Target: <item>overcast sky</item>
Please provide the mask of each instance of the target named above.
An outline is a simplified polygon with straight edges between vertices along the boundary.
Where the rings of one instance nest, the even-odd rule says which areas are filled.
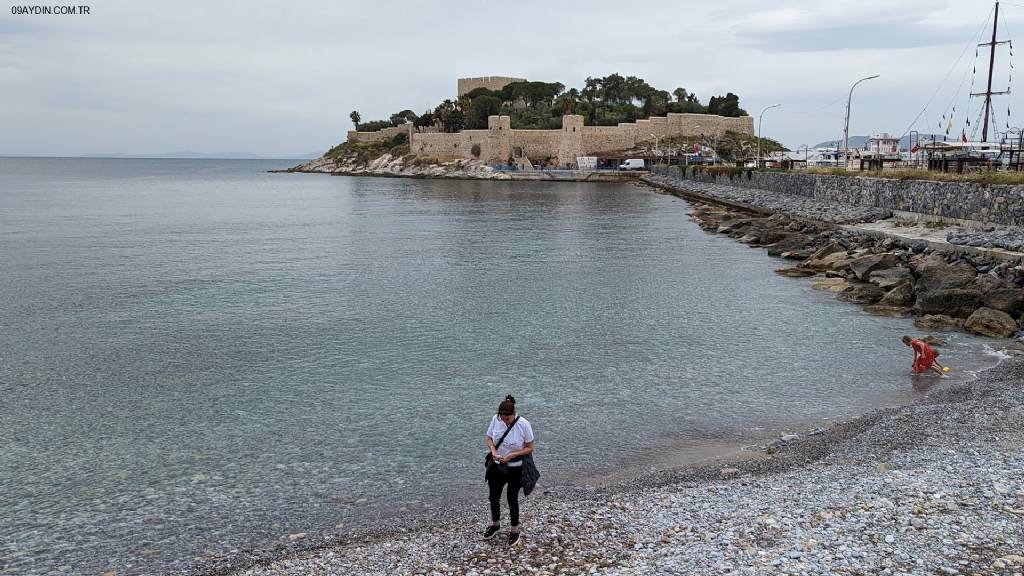
[[[593,1],[447,2],[436,1],[160,2],[80,0],[90,7],[90,15],[14,15],[8,2],[0,15],[0,154],[67,155],[114,153],[157,153],[181,150],[290,155],[325,149],[344,139],[353,108],[366,120],[382,118],[407,107],[419,112],[454,94],[459,76],[508,75],[581,87],[586,76],[636,75],[669,92],[680,85],[702,98],[731,91],[740,95],[741,105],[755,117],[767,104],[783,105],[764,114],[763,133],[793,148],[841,137],[846,96],[853,81],[877,73],[882,77],[861,84],[854,93],[850,134],[904,133],[927,104],[914,129],[937,132],[942,116],[957,106],[952,134],[959,135],[965,117],[977,118],[981,99],[968,100],[975,55],[974,43],[988,41],[992,29],[982,30],[994,4],[987,0],[858,0],[854,2],[733,0],[626,3]],[[1024,2],[1001,4],[1000,40],[1024,32]],[[1013,96],[996,98],[996,117],[1004,128],[1008,106],[1016,116],[1011,125],[1024,125],[1023,87]],[[998,49],[995,89],[1006,89],[1010,51]],[[974,91],[984,90],[987,52],[979,56]]]

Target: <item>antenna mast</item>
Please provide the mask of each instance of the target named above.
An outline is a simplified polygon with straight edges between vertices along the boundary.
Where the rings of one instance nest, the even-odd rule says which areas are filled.
[[[972,93],[971,96],[983,96],[985,97],[982,139],[983,143],[988,141],[988,133],[991,103],[991,99],[993,95],[1000,95],[1009,94],[1010,90],[993,92],[992,89],[992,80],[996,46],[1002,44],[1008,44],[1010,41],[997,41],[996,39],[999,9],[999,0],[995,0],[995,6],[991,42],[978,44],[978,46],[990,46],[990,58],[986,91],[979,93]]]

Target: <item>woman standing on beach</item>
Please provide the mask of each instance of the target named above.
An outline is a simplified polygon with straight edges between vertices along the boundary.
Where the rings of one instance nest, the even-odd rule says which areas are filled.
[[[489,496],[491,516],[491,523],[482,535],[484,539],[494,538],[499,531],[501,490],[507,485],[507,499],[511,525],[508,540],[509,547],[520,543],[519,522],[519,492],[521,488],[523,465],[522,458],[532,453],[534,448],[534,436],[532,427],[528,421],[517,414],[514,396],[508,395],[498,406],[497,414],[492,418],[485,437],[493,462],[489,464],[486,476],[489,487]]]

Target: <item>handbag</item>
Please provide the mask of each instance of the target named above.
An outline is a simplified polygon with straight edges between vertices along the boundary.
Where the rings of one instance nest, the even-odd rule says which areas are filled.
[[[498,469],[503,473],[507,471],[507,466],[502,463],[495,463],[489,450],[485,456],[484,460],[485,474],[485,480],[488,479],[491,472],[497,465]],[[509,425],[505,432],[495,444],[495,451],[501,445],[508,434],[518,421],[518,415],[511,425]]]
[[[525,496],[528,496],[534,489],[541,475],[535,464],[532,453],[522,457],[522,467],[521,486]]]

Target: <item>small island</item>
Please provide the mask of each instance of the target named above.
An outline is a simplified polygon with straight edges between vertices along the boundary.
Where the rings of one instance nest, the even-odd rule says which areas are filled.
[[[330,149],[323,157],[290,169],[297,172],[324,172],[341,175],[364,175],[501,179],[579,179],[618,178],[614,170],[627,158],[665,159],[699,152],[716,161],[732,161],[758,147],[752,119],[739,105],[738,95],[712,96],[706,105],[683,87],[670,92],[657,89],[638,77],[614,74],[601,78],[588,78],[583,89],[566,89],[562,83],[535,82],[520,78],[493,76],[457,79],[458,95],[419,115],[408,109],[395,113],[389,119],[364,122],[356,110],[349,115],[357,129],[348,132],[346,141]],[[763,151],[785,150],[779,143],[766,139],[761,142]],[[556,176],[542,174],[552,170],[587,173]]]

